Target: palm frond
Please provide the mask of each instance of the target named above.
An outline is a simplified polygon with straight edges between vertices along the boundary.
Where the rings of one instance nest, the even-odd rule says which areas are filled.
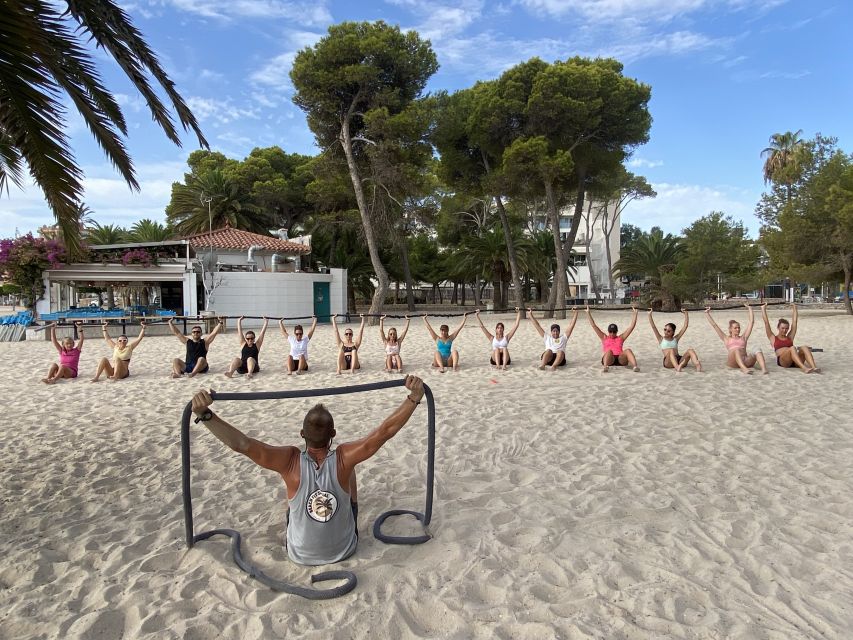
[[[152,75],[167,94],[184,129],[194,131],[201,146],[207,148],[208,144],[202,133],[195,117],[176,90],[173,82],[163,70],[157,57],[144,40],[141,33],[134,27],[128,15],[111,0],[67,0],[68,14],[77,20],[84,29],[90,33],[98,45],[110,53],[137,89],[145,98],[154,119],[172,141],[180,147],[181,143],[169,113],[152,89],[145,74],[146,69]]]

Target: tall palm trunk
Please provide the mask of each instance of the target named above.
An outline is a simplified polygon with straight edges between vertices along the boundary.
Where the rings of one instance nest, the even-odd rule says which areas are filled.
[[[359,172],[354,159],[350,129],[350,112],[343,120],[339,139],[344,150],[351,180],[353,186],[371,261],[379,285],[374,292],[369,312],[368,324],[375,325],[382,310],[384,300],[390,285],[390,280],[379,254],[378,245],[370,219]],[[350,110],[352,111],[355,105],[355,101]]]

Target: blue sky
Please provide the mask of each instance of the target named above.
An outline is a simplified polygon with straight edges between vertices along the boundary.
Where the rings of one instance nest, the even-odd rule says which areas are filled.
[[[752,211],[763,190],[760,153],[772,133],[802,129],[805,138],[820,133],[838,136],[842,149],[853,152],[853,84],[850,80],[852,4],[846,0],[517,0],[511,2],[383,0],[365,2],[258,0],[138,0],[121,3],[141,30],[199,119],[211,148],[241,159],[257,146],[277,145],[289,152],[316,153],[302,113],[291,102],[293,91],[288,75],[295,52],[317,41],[331,24],[347,20],[381,20],[415,30],[432,43],[441,66],[427,88],[453,91],[499,75],[502,71],[535,55],[549,61],[575,56],[613,56],[625,64],[625,74],[652,86],[650,109],[654,119],[649,143],[635,150],[628,168],[647,177],[659,194],[656,199],[631,203],[622,219],[648,230],[653,224],[675,233],[712,210],[721,210],[744,222],[755,237],[759,225]],[[145,217],[163,221],[172,182],[182,180],[186,158],[198,143],[187,134],[183,148],[174,147],[152,123],[147,108],[108,56],[97,54],[104,79],[124,107],[130,128],[127,144],[134,159],[142,192],[132,193],[100,153],[78,116],[72,110],[68,123],[76,156],[86,172],[86,200],[98,222],[127,226]],[[33,230],[54,220],[36,188],[21,191],[14,188],[0,199],[0,238]]]

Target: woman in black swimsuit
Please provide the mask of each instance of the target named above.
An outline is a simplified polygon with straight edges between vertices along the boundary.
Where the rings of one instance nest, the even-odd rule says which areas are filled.
[[[353,341],[353,330],[348,327],[344,330],[344,337],[342,341],[336,322],[337,314],[332,316],[332,322],[335,334],[336,344],[338,348],[337,367],[337,374],[340,375],[343,369],[352,374],[356,369],[360,369],[360,365],[358,355],[358,350],[361,345],[362,341],[365,323],[363,314],[359,314],[361,321],[358,337]]]
[[[259,351],[263,343],[269,320],[265,317],[263,318],[264,322],[260,334],[256,337],[254,332],[250,330],[244,333],[242,327],[243,315],[238,319],[237,326],[237,333],[241,348],[241,356],[233,359],[228,369],[224,375],[230,378],[236,373],[246,375],[247,379],[251,379],[255,373],[260,372],[259,361]]]

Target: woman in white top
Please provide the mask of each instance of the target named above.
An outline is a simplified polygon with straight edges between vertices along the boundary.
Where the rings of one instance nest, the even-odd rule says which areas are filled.
[[[303,327],[299,324],[295,325],[293,331],[294,335],[290,336],[285,327],[283,319],[280,319],[279,323],[282,334],[290,343],[290,353],[287,359],[287,365],[288,375],[291,375],[295,370],[297,374],[308,371],[308,366],[307,359],[309,342],[312,337],[317,325],[317,318],[315,314],[313,317],[313,322],[306,336],[303,338]]]
[[[548,366],[553,371],[558,367],[565,366],[566,362],[565,350],[569,339],[575,327],[578,316],[578,310],[573,307],[573,317],[564,335],[560,333],[560,326],[557,324],[552,324],[550,328],[550,332],[547,336],[543,329],[534,316],[532,308],[527,309],[528,317],[538,334],[543,338],[545,349],[541,356],[539,369],[544,369]]]
[[[686,309],[681,310],[684,316],[684,323],[682,329],[676,334],[676,325],[672,323],[665,324],[663,337],[658,331],[653,319],[653,312],[650,308],[648,314],[649,322],[663,354],[663,366],[679,372],[692,361],[698,373],[702,371],[701,363],[695,350],[691,348],[686,350],[683,356],[679,354],[678,343],[687,330],[689,322],[689,315]]]
[[[395,369],[398,374],[402,372],[403,363],[400,351],[402,344],[410,325],[410,320],[409,315],[405,316],[406,322],[403,330],[399,337],[398,337],[396,328],[391,328],[386,336],[384,329],[384,320],[388,316],[384,315],[380,317],[379,327],[380,333],[385,349],[385,372],[390,372]]]
[[[492,349],[491,353],[490,362],[493,368],[504,370],[511,364],[511,360],[508,350],[508,344],[517,330],[520,324],[522,313],[520,309],[516,308],[517,316],[515,324],[508,333],[504,333],[505,328],[503,322],[497,322],[494,335],[489,332],[485,327],[480,317],[480,309],[476,310],[476,316],[482,332],[491,342]]]

